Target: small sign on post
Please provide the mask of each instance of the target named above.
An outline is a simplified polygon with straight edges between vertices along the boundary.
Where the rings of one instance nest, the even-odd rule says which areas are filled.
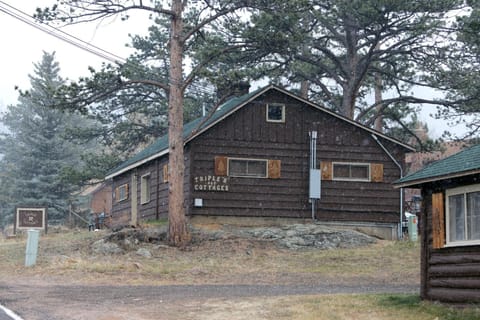
[[[17,207],[16,210],[14,228],[14,234],[18,230],[44,230],[47,234],[47,208],[43,207]]]

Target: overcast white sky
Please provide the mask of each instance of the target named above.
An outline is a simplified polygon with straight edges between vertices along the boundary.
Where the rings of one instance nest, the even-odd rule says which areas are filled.
[[[106,60],[78,48],[30,26],[0,11],[0,41],[2,49],[0,55],[0,111],[5,110],[6,106],[17,102],[18,92],[14,90],[15,85],[25,90],[29,88],[28,74],[33,73],[33,64],[40,61],[43,51],[50,52],[56,51],[56,58],[60,65],[62,78],[76,79],[80,76],[87,75],[89,66],[98,67]],[[101,23],[86,23],[61,28],[63,31],[103,49],[125,58],[133,51],[124,45],[129,42],[128,34],[146,34],[150,22],[147,15],[140,10],[131,14],[131,19],[124,21],[117,20],[105,21]],[[37,7],[45,7],[54,4],[54,0],[17,1],[11,0],[0,0],[0,6],[3,7],[7,4],[28,14],[32,15]],[[419,117],[428,124],[431,133],[438,138],[448,126],[446,122],[432,119],[428,115],[435,113],[435,106],[426,106]],[[458,132],[464,131],[459,127],[453,129]]]
[[[29,89],[28,74],[33,73],[33,64],[39,62],[44,51],[49,52],[56,51],[56,58],[60,65],[62,78],[76,79],[80,76],[88,74],[88,66],[99,67],[102,62],[109,62],[103,59],[34,28],[0,11],[0,41],[2,49],[0,55],[0,109],[4,110],[7,105],[16,103],[18,94],[14,89],[16,85],[23,89]],[[65,32],[126,59],[132,51],[124,45],[129,42],[128,34],[146,34],[149,23],[147,16],[139,11],[133,15],[133,19],[125,21],[106,21],[99,23],[81,24],[60,28]],[[34,13],[37,7],[50,6],[56,2],[52,0],[18,1],[10,0],[0,0],[0,6],[5,8],[5,3],[30,15]]]

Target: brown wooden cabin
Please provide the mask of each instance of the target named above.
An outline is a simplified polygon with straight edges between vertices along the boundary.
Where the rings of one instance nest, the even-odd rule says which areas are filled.
[[[401,177],[399,165],[403,166],[405,153],[414,150],[409,146],[297,96],[281,88],[271,85],[226,101],[211,117],[198,119],[184,126],[185,146],[185,200],[186,214],[192,219],[200,217],[223,217],[301,220],[314,218],[326,223],[380,230],[379,236],[386,238],[396,238],[400,217],[400,192],[394,189],[391,183]],[[139,220],[156,219],[167,216],[168,200],[168,137],[162,137],[147,148],[110,172],[106,178],[113,180],[114,196],[112,218],[115,224],[136,224]],[[317,169],[321,169],[321,199],[316,201],[313,212],[309,195],[311,131],[317,131]]]
[[[480,302],[480,145],[476,145],[454,155],[434,163],[421,170],[395,182],[396,187],[409,188],[420,188],[423,199],[420,219],[421,249],[421,295],[423,299],[462,304]]]

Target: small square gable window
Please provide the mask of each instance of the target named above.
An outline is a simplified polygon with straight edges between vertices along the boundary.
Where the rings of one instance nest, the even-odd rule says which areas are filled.
[[[266,118],[267,122],[281,122],[281,123],[285,122],[285,105],[281,104],[268,104],[266,108]]]

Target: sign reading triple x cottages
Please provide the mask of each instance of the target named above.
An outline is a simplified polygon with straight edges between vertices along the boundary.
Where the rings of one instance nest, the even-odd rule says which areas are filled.
[[[14,229],[14,231],[19,230],[24,230],[35,229],[40,230],[44,229],[46,234],[47,230],[47,209],[43,207],[17,207],[16,210]]]

